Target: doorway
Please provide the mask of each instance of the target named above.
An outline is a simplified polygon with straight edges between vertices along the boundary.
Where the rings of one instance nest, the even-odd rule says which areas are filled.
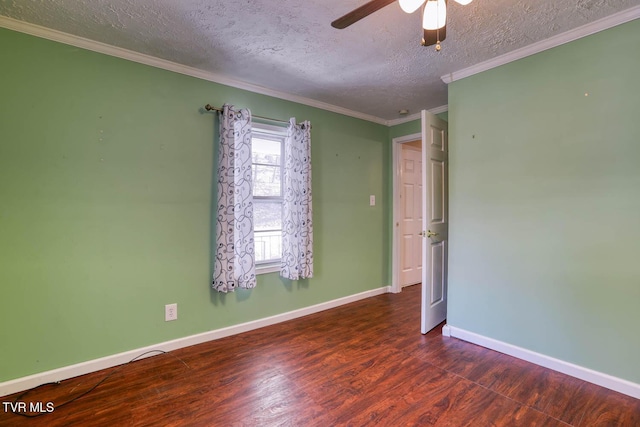
[[[421,283],[422,277],[422,238],[421,234],[422,226],[422,196],[423,192],[422,179],[422,140],[418,139],[400,144],[399,175],[399,216],[397,225],[399,237],[399,284],[401,288]]]
[[[401,292],[402,287],[420,283],[422,274],[422,239],[419,234],[422,228],[422,163],[421,159],[422,147],[422,133],[416,133],[392,139],[393,181],[393,226],[392,249],[392,292],[397,293]],[[418,193],[416,194],[416,184]]]

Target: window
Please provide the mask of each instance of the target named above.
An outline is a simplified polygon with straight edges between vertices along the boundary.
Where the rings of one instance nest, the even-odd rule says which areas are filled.
[[[312,224],[310,123],[306,121],[297,125],[293,117],[286,128],[257,125],[253,133],[249,110],[244,109],[239,111],[225,103],[220,116],[220,130],[217,177],[216,249],[212,287],[219,292],[228,292],[238,288],[253,288],[257,285],[256,274],[280,270],[280,275],[290,280],[295,280],[313,277],[313,229]]]
[[[253,185],[255,261],[258,272],[277,271],[282,252],[283,173],[283,163],[284,141],[286,134],[284,129],[277,127],[253,123],[252,136],[252,163]]]

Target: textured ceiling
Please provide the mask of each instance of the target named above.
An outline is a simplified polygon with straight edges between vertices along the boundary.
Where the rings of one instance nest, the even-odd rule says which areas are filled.
[[[31,23],[160,58],[289,94],[312,99],[387,120],[399,118],[398,110],[407,109],[412,113],[448,104],[446,87],[439,76],[465,68],[638,5],[640,0],[476,0],[467,7],[449,0],[447,36],[439,53],[431,47],[420,47],[421,30],[419,12],[408,16],[394,3],[346,29],[338,30],[329,26],[332,21],[366,2],[362,0],[261,0],[220,1],[216,0],[0,0],[0,15]]]

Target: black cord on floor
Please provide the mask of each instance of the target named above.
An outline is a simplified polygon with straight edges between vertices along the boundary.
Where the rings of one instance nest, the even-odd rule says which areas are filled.
[[[178,360],[188,368],[191,369],[182,359],[172,354],[162,350],[152,350],[143,353],[135,357],[126,363],[121,365],[114,369],[102,379],[88,390],[73,398],[54,407],[54,409],[57,409],[67,405],[89,394],[90,393],[116,373],[126,366],[149,354],[154,353],[169,354]],[[54,412],[25,413],[15,411],[16,405],[18,401],[22,401],[22,398],[35,390],[48,385],[61,385],[60,381],[41,384],[25,391],[14,399],[11,411],[14,414],[29,418],[34,418]]]

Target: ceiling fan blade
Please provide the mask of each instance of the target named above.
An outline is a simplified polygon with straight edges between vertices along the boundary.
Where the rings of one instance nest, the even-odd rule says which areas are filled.
[[[435,45],[438,41],[442,42],[446,37],[446,25],[441,28],[437,30],[429,30],[423,29],[423,33],[422,46],[428,46]]]
[[[337,19],[331,23],[332,27],[339,29],[343,29],[390,4],[395,2],[397,0],[372,0],[356,9]]]

